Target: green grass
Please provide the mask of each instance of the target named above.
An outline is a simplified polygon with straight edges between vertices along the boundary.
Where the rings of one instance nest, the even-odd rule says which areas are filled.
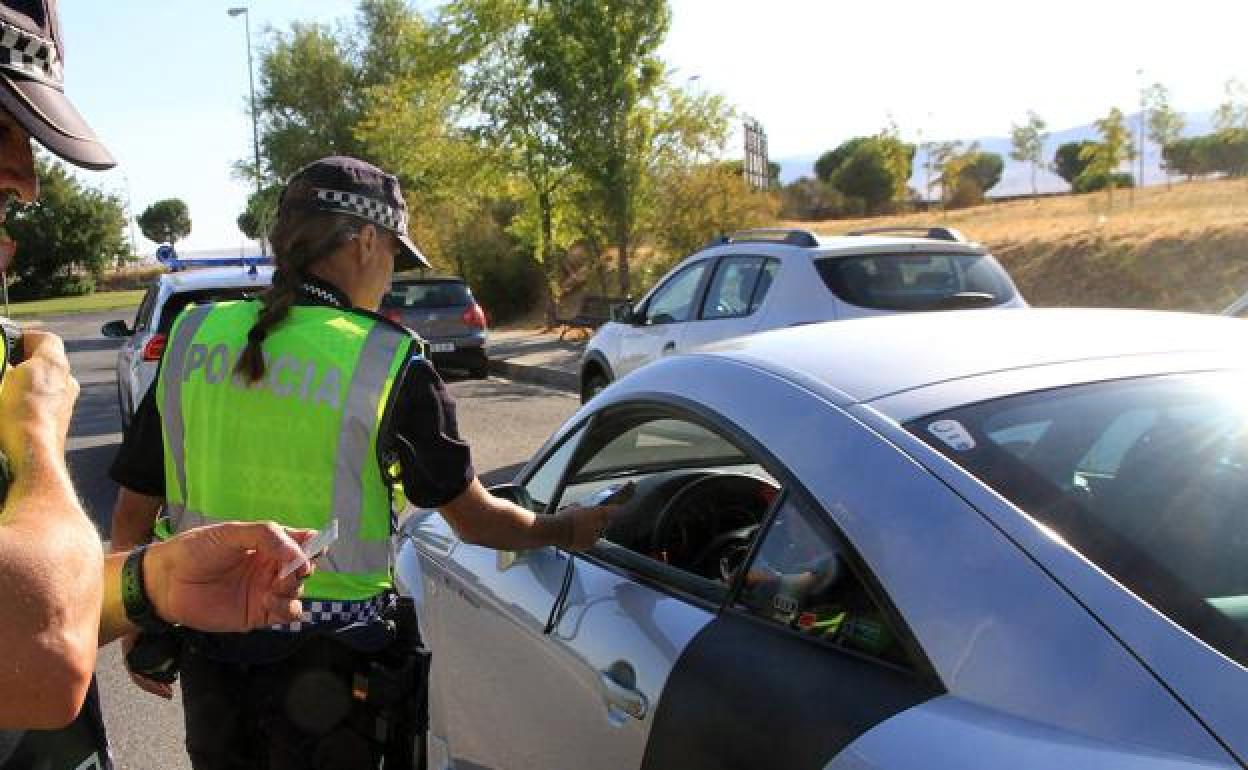
[[[140,302],[145,290],[97,292],[90,295],[10,303],[9,316],[16,318],[31,318],[54,315],[110,310],[137,306]],[[4,307],[0,304],[0,313]]]

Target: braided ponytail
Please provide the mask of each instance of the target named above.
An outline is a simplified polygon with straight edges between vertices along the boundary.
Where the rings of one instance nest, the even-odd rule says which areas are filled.
[[[262,309],[248,336],[247,342],[235,367],[235,372],[244,378],[248,384],[254,384],[265,376],[266,370],[262,347],[265,338],[286,319],[298,296],[299,288],[311,266],[331,255],[355,236],[362,224],[360,220],[346,215],[306,208],[288,202],[301,200],[305,195],[284,194],[269,238],[276,264],[270,289],[261,296]],[[288,191],[311,186],[306,180],[295,180],[288,187]]]
[[[257,320],[248,333],[247,342],[235,367],[235,372],[242,375],[248,384],[253,384],[263,378],[266,368],[262,350],[263,341],[271,330],[287,317],[296,299],[300,278],[289,271],[278,268],[274,273],[272,286],[261,298],[262,308]]]

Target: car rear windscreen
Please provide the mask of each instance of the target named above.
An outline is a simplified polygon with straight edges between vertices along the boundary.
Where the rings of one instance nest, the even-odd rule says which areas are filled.
[[[470,305],[473,301],[467,286],[463,283],[447,281],[421,282],[394,283],[383,299],[382,307],[387,308],[428,308],[451,307]]]
[[[894,311],[917,311],[985,307],[1003,304],[1014,298],[1014,290],[1003,268],[990,255],[957,253],[877,254],[816,259],[814,264],[825,285],[842,301],[865,308]]]
[[[251,287],[225,287],[175,293],[168,298],[161,310],[157,332],[163,334],[169,334],[178,315],[190,304],[201,304],[253,298],[268,289],[267,284]]]
[[[907,426],[913,433],[969,471],[1161,613],[1241,665],[1248,665],[1248,457],[1248,384],[1241,373],[1210,373],[1095,383],[1008,397],[925,417]]]

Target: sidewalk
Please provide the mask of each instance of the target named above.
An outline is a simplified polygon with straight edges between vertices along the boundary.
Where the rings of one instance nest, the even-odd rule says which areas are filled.
[[[578,386],[578,366],[585,344],[584,335],[576,331],[570,332],[562,342],[557,331],[544,332],[539,329],[521,329],[491,330],[487,347],[491,372],[508,378],[577,392]]]

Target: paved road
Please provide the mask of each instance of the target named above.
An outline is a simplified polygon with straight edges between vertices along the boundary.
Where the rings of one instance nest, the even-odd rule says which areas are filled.
[[[63,336],[82,391],[71,426],[68,454],[70,469],[87,509],[105,538],[108,534],[116,488],[106,474],[121,437],[116,397],[115,354],[118,342],[101,337],[98,328],[107,320],[133,316],[133,311],[115,311],[46,320],[46,328]],[[564,392],[497,379],[453,382],[449,387],[459,403],[461,432],[472,443],[477,471],[488,484],[510,479],[518,467],[577,406],[575,397]],[[131,687],[121,665],[118,644],[102,650],[97,667],[107,722],[120,770],[190,770],[182,746],[181,708],[177,700],[169,704]]]

